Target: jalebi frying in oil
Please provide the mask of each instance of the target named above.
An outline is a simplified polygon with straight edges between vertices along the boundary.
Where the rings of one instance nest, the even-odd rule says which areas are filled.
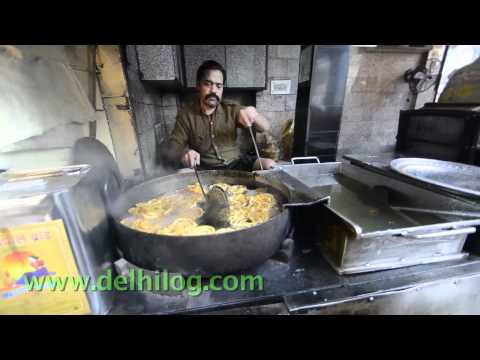
[[[159,196],[144,202],[140,202],[127,211],[131,216],[121,220],[122,224],[138,231],[162,235],[181,236],[190,236],[226,233],[254,226],[267,221],[278,211],[278,203],[274,196],[268,192],[260,191],[250,195],[246,186],[242,185],[231,185],[224,183],[213,184],[222,188],[228,195],[230,207],[229,219],[231,227],[227,228],[217,228],[207,225],[201,225],[196,222],[203,214],[203,209],[198,205],[203,199],[200,185],[196,183],[188,186],[183,190],[173,194]]]

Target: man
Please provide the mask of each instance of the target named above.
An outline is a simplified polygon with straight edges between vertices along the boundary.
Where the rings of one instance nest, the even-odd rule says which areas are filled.
[[[202,169],[224,169],[250,171],[261,169],[256,155],[246,154],[241,154],[237,141],[237,127],[246,128],[252,126],[259,132],[268,131],[270,127],[270,123],[251,106],[247,107],[222,102],[222,98],[226,75],[224,68],[216,62],[211,60],[203,63],[197,71],[197,84],[198,96],[194,102],[183,109],[177,115],[175,126],[168,143],[167,156],[170,161],[180,161],[185,166],[191,168],[197,166]],[[271,159],[261,158],[263,169],[268,169],[274,166],[275,162]]]

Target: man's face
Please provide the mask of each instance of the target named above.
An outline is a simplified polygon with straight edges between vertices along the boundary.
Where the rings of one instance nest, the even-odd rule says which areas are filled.
[[[207,75],[200,83],[197,87],[199,91],[200,95],[201,102],[208,108],[214,108],[218,105],[222,98],[223,92],[223,75],[221,71],[217,70],[210,70]]]

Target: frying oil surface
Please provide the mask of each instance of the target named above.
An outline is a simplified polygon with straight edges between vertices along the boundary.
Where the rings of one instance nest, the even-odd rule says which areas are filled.
[[[230,185],[223,183],[214,183],[227,192],[230,208],[229,220],[232,227],[226,228],[217,228],[207,225],[201,225],[197,222],[204,212],[201,206],[204,199],[198,183],[178,191],[173,194],[159,196],[148,201],[138,203],[127,211],[131,216],[124,218],[120,223],[135,230],[162,235],[181,236],[216,234],[238,230],[254,226],[267,221],[280,210],[278,202],[272,194],[258,189],[252,193],[244,185]]]

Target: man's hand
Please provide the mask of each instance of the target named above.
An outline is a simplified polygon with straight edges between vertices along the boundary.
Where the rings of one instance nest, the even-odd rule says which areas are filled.
[[[255,122],[255,118],[256,118],[258,114],[256,110],[253,106],[249,106],[240,110],[239,119],[238,121],[241,126],[246,127],[244,128],[251,127]]]
[[[182,158],[182,162],[184,166],[191,168],[192,168],[196,165],[200,165],[200,154],[197,152],[193,150],[188,150],[184,155]]]
[[[256,130],[260,132],[267,131],[270,129],[270,125],[268,121],[260,114],[257,111],[254,106],[250,106],[240,110],[238,122],[241,126],[246,128],[255,125]]]

